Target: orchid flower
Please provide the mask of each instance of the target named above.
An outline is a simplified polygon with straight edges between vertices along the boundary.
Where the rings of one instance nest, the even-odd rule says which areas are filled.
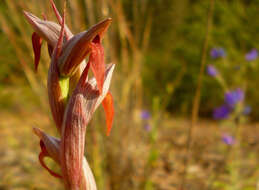
[[[34,65],[37,72],[38,64],[39,66],[41,47],[44,39],[47,43],[51,61],[48,73],[48,92],[49,102],[54,122],[60,134],[61,138],[59,139],[46,134],[42,130],[35,128],[34,132],[40,139],[40,143],[41,151],[39,155],[39,160],[41,164],[51,175],[63,179],[66,189],[76,190],[81,189],[86,190],[93,190],[97,189],[93,175],[84,155],[85,137],[86,128],[96,109],[102,104],[104,108],[106,116],[107,134],[109,136],[114,116],[113,99],[109,89],[115,64],[106,65],[104,61],[104,50],[101,41],[111,22],[110,18],[104,20],[95,25],[88,30],[74,35],[72,33],[65,24],[65,6],[62,18],[52,0],[50,0],[53,9],[58,21],[58,23],[39,18],[30,13],[24,11],[25,17],[31,25],[34,30],[32,37],[32,41],[34,56]],[[44,157],[50,157],[61,167],[61,174],[57,173],[48,168],[44,161]],[[94,77],[88,80],[88,73],[90,69],[93,73]],[[89,60],[87,64],[84,60],[89,54]]]

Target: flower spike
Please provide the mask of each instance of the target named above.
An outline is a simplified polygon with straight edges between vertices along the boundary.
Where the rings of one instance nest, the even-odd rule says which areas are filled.
[[[34,30],[32,39],[35,58],[34,63],[36,71],[40,58],[40,52],[42,44],[42,40],[46,40],[51,61],[48,73],[47,88],[50,107],[53,119],[60,135],[60,139],[48,135],[39,129],[34,128],[34,132],[40,139],[40,143],[41,151],[39,155],[40,164],[52,175],[62,179],[67,189],[80,190],[95,190],[97,189],[93,174],[84,155],[85,143],[85,136],[86,128],[94,113],[102,102],[105,111],[107,130],[107,135],[109,135],[113,121],[114,116],[113,99],[109,89],[115,64],[105,65],[104,58],[104,49],[101,44],[103,36],[111,23],[111,19],[109,18],[95,25],[88,30],[75,35],[72,34],[65,24],[66,4],[64,4],[64,12],[62,18],[54,3],[54,0],[49,0],[59,24],[49,21],[45,18],[41,19],[29,13],[24,11],[24,15]],[[47,166],[43,159],[48,156],[56,162],[61,168],[61,174],[55,172]],[[90,68],[94,76],[88,80],[88,74]],[[86,65],[85,58],[89,55],[88,63]]]

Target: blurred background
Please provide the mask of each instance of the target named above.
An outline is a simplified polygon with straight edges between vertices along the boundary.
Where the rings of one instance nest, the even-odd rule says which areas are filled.
[[[110,17],[114,20],[104,40],[106,62],[116,64],[111,87],[115,102],[115,120],[110,137],[105,137],[105,122],[103,110],[99,109],[88,127],[86,137],[86,156],[94,173],[99,189],[104,190],[172,190],[177,189],[200,190],[204,189],[249,190],[259,190],[259,108],[259,76],[259,60],[257,54],[259,35],[259,0],[165,0],[161,1],[147,0],[67,0],[67,24],[74,34],[86,29],[105,18]],[[54,136],[58,136],[49,110],[46,83],[46,78],[50,60],[48,55],[46,42],[44,43],[38,73],[34,73],[33,52],[31,42],[32,29],[23,17],[22,10],[28,11],[39,17],[44,13],[48,19],[57,22],[48,0],[0,0],[0,7],[0,169],[0,190],[47,189],[59,190],[63,189],[62,183],[48,174],[38,163],[39,140],[32,132],[32,127],[38,127]],[[234,104],[224,109],[229,102],[228,95],[234,98]],[[63,0],[55,0],[58,9],[62,10]],[[59,169],[53,161],[47,160],[49,167]],[[195,114],[195,99],[201,99],[196,108],[199,114]]]

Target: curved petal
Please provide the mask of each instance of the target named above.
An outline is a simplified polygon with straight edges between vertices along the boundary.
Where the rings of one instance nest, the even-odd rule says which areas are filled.
[[[49,173],[55,177],[62,178],[62,176],[61,175],[56,173],[49,168],[47,166],[44,161],[44,160],[45,157],[49,157],[53,159],[56,163],[60,164],[60,160],[59,156],[60,154],[59,152],[60,140],[56,138],[50,136],[44,133],[44,132],[37,128],[34,128],[33,130],[36,135],[40,138],[40,143],[41,151],[39,155],[39,159],[40,163]]]
[[[62,178],[63,177],[59,174],[53,171],[49,168],[47,166],[44,161],[45,156],[46,157],[50,157],[43,142],[41,141],[40,140],[41,151],[39,155],[39,161],[42,166],[43,167],[53,176],[58,178]]]
[[[42,44],[42,40],[40,36],[35,32],[32,35],[32,42],[34,54],[34,61],[35,71],[37,71],[38,65],[40,60],[41,50]]]
[[[106,116],[106,120],[107,132],[106,131],[107,136],[109,136],[112,126],[114,115],[114,113],[113,98],[110,92],[108,92],[103,101],[102,104],[105,111]]]
[[[34,128],[33,130],[35,134],[39,137],[47,151],[49,156],[57,163],[61,162],[60,161],[59,155],[60,153],[59,147],[60,145],[60,140],[54,137],[48,135],[39,129],[38,128]]]
[[[89,59],[90,65],[97,82],[97,84],[100,94],[102,93],[103,83],[104,83],[105,71],[104,54],[104,49],[101,44],[99,40],[98,41],[97,43],[91,43],[92,50]]]
[[[109,90],[110,85],[113,73],[115,66],[115,64],[110,64],[106,66],[105,79],[103,84],[103,88],[102,92],[96,101],[95,107],[94,110],[96,110],[102,102]],[[97,83],[95,78],[93,78],[88,82],[93,86],[97,86]]]

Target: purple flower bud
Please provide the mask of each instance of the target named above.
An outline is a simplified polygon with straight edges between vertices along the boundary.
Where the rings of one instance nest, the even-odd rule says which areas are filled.
[[[218,72],[216,68],[212,65],[208,65],[207,68],[207,74],[212,77],[216,77],[214,76],[218,75]]]
[[[258,55],[258,53],[257,49],[253,49],[245,55],[245,59],[248,61],[252,61],[256,59],[257,59]]]
[[[148,120],[150,117],[150,112],[146,110],[143,110],[141,113],[141,119],[146,120]]]
[[[210,55],[213,59],[216,59],[221,57],[225,57],[226,53],[225,55],[225,52],[223,48],[213,48],[212,50],[211,48]]]
[[[223,134],[222,137],[222,141],[227,145],[232,145],[236,142],[235,141],[234,137],[228,134]]]
[[[145,131],[150,132],[151,130],[151,126],[148,124],[147,123],[144,127]]]
[[[233,91],[230,91],[225,94],[225,103],[231,107],[235,106],[236,104],[244,99],[244,91],[241,89],[239,88]]]
[[[252,109],[251,108],[250,106],[245,106],[244,110],[243,111],[244,116],[245,115],[249,115],[250,114]]]
[[[213,118],[217,120],[220,119],[225,119],[229,116],[231,109],[226,105],[222,105],[222,106],[215,108],[213,112]]]

